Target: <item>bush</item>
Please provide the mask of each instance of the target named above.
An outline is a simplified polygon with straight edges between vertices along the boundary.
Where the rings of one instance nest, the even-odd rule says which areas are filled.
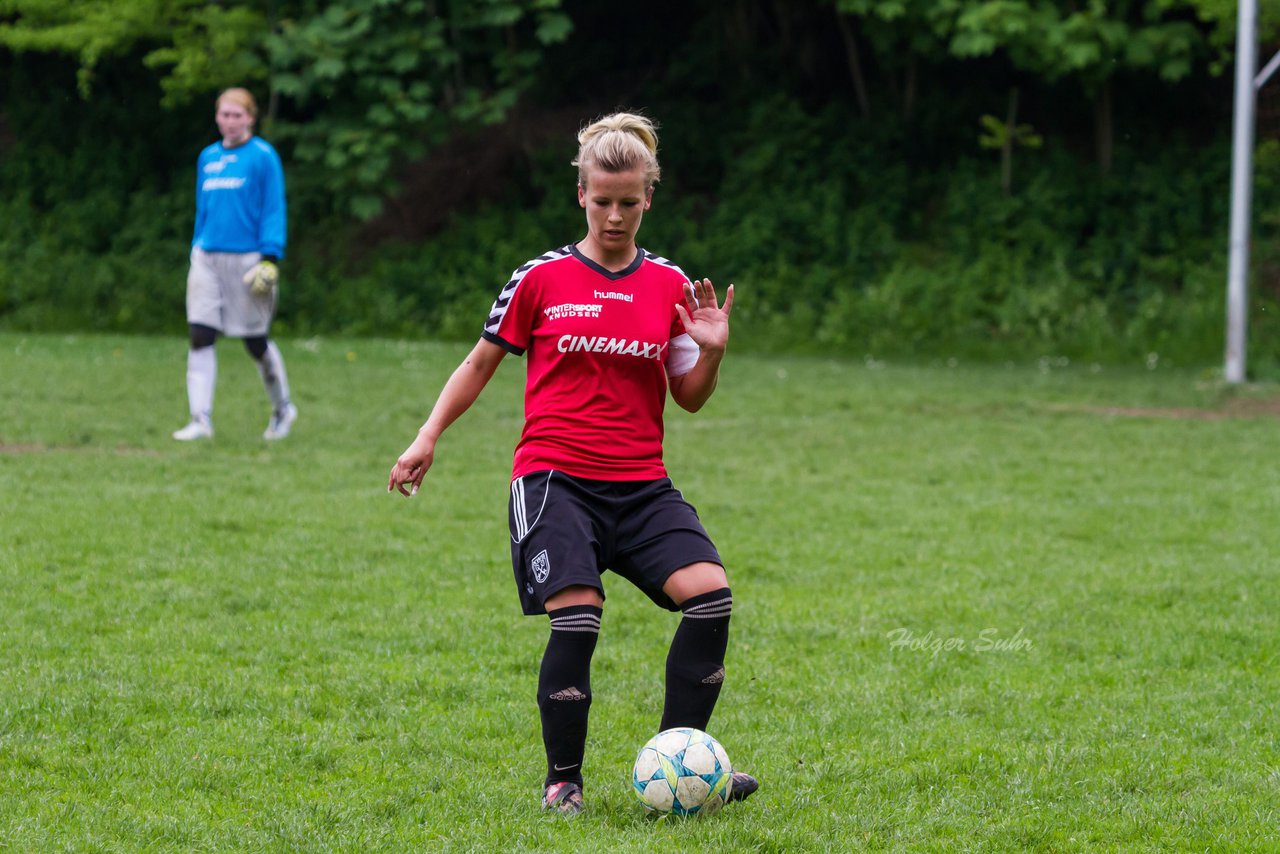
[[[996,157],[910,139],[903,122],[855,123],[837,107],[806,109],[792,98],[761,96],[701,138],[693,129],[664,163],[667,170],[640,243],[680,264],[691,275],[739,285],[735,314],[736,345],[756,349],[917,357],[1145,359],[1151,352],[1184,363],[1214,363],[1221,357],[1226,259],[1227,151],[1225,141],[1198,146],[1172,139],[1119,152],[1111,178],[1060,145],[1018,155],[1013,193],[1002,192]],[[134,174],[93,181],[101,140],[65,141],[50,161],[67,163],[64,176],[36,157],[41,140],[0,165],[0,218],[10,225],[0,233],[0,328],[35,330],[100,330],[181,333],[192,207],[188,163],[165,177],[133,162]],[[537,254],[583,234],[582,212],[572,203],[572,173],[557,150],[529,152],[529,173],[510,182],[508,191],[450,219],[442,231],[422,243],[366,242],[369,234],[349,221],[313,218],[324,200],[291,197],[292,241],[283,269],[279,334],[320,333],[474,339],[509,270]],[[1252,304],[1251,355],[1262,362],[1280,357],[1280,252],[1271,238],[1280,223],[1280,144],[1260,145],[1257,161],[1257,288]]]

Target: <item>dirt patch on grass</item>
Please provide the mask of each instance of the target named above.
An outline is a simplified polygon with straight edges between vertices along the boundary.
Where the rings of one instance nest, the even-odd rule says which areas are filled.
[[[1254,418],[1280,418],[1280,399],[1234,398],[1224,402],[1218,408],[1162,407],[1108,407],[1064,404],[1050,407],[1055,411],[1074,412],[1125,418],[1157,418],[1208,421]]]
[[[146,456],[153,457],[160,456],[159,452],[153,449],[124,446],[120,445],[113,448],[105,448],[89,445],[76,445],[72,446],[58,445],[47,445],[36,443],[16,443],[0,442],[0,455],[22,455],[48,453],[107,453],[124,456]]]

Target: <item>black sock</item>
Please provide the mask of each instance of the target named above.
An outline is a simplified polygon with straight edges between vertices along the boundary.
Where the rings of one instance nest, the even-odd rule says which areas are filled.
[[[591,660],[599,633],[602,609],[591,605],[575,605],[550,611],[551,633],[539,672],[538,699],[548,770],[545,785],[565,781],[583,785],[582,767],[591,697],[589,672]]]
[[[717,701],[724,678],[724,667],[732,603],[731,590],[727,587],[689,598],[681,606],[684,615],[673,638],[666,665],[666,690],[664,710],[660,730],[676,727],[690,727],[705,730]]]

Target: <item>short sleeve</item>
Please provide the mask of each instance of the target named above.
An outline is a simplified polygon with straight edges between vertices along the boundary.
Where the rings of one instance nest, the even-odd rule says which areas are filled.
[[[696,364],[699,354],[699,347],[686,332],[682,320],[672,308],[672,322],[669,334],[669,350],[665,364],[667,375],[671,377],[679,377],[689,372]],[[677,295],[673,303],[683,299],[683,282],[677,289]]]
[[[687,333],[683,332],[670,340],[668,356],[665,364],[668,376],[673,377],[683,376],[693,369],[697,362],[700,350],[697,345]]]
[[[483,338],[502,347],[517,356],[523,355],[531,340],[533,320],[536,316],[537,289],[536,278],[528,275],[533,268],[527,264],[514,271],[511,279],[504,285],[493,305],[483,331]]]

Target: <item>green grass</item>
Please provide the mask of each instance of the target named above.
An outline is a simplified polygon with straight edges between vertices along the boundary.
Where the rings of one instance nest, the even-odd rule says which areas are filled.
[[[670,412],[666,457],[676,483],[697,506],[728,563],[736,603],[725,691],[711,727],[737,764],[762,778],[761,793],[707,821],[647,820],[627,788],[631,761],[660,716],[663,657],[676,620],[613,577],[593,673],[594,704],[586,770],[589,813],[571,822],[536,809],[543,766],[533,697],[546,620],[521,618],[510,574],[505,508],[511,449],[520,429],[522,365],[509,359],[475,408],[448,433],[423,490],[413,501],[385,494],[385,478],[465,346],[323,339],[281,341],[302,415],[291,439],[268,446],[260,438],[268,410],[254,370],[236,342],[221,342],[215,442],[187,447],[168,438],[185,418],[182,339],[0,335],[0,651],[0,851],[830,850],[979,851],[1276,850],[1280,845],[1280,714],[1280,487],[1275,385],[1232,391],[1196,373],[1033,364],[953,367],[730,355],[718,394],[700,415]]]

